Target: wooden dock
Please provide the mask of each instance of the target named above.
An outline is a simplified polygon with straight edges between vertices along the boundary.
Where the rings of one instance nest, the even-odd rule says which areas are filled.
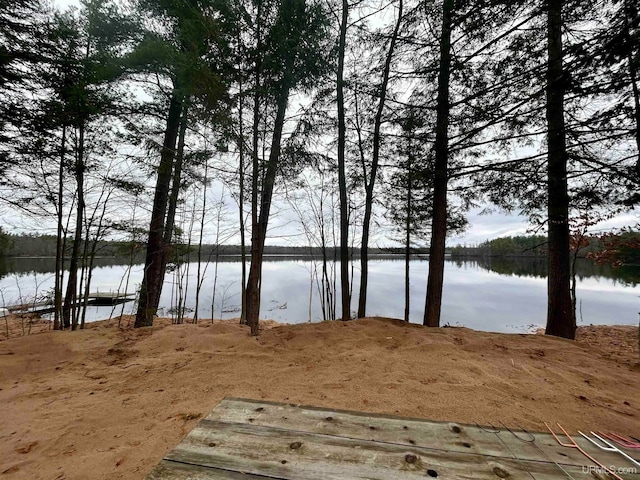
[[[549,433],[512,432],[503,427],[494,428],[380,415],[260,401],[228,398],[216,406],[147,476],[146,480],[280,479],[295,480],[339,480],[350,479],[403,480],[432,478],[449,479],[561,479],[590,480],[616,478],[597,471],[595,465],[574,448],[561,447]],[[615,468],[624,480],[640,480],[640,469],[617,453],[600,450],[574,432],[573,438],[590,454],[604,465]],[[629,454],[638,458],[638,451]]]
[[[87,306],[113,306],[135,300],[137,294],[133,293],[101,292],[97,292],[88,294]],[[55,311],[53,300],[45,300],[45,301],[25,303],[5,307],[8,312],[16,315],[31,314],[35,314],[39,315],[51,313]],[[84,303],[82,300],[75,303],[72,308],[76,308]]]

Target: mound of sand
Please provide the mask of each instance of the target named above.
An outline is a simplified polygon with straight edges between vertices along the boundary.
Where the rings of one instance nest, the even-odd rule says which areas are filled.
[[[589,327],[580,329],[578,342],[536,335],[513,335],[478,332],[463,328],[430,329],[386,319],[364,319],[346,323],[335,322],[295,325],[267,324],[259,338],[249,337],[247,329],[232,321],[203,322],[198,325],[171,325],[165,320],[148,329],[117,328],[117,320],[98,322],[79,332],[49,332],[0,341],[0,477],[10,479],[141,479],[224,395],[469,423],[504,424],[541,431],[544,422],[560,422],[571,431],[601,429],[636,435],[640,427],[640,370],[638,366],[637,327]]]

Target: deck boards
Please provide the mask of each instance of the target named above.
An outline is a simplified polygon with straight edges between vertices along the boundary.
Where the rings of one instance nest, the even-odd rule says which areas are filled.
[[[133,301],[136,299],[136,293],[102,292],[88,293],[87,300],[87,306],[114,306]],[[41,315],[55,312],[55,307],[52,299],[43,301],[19,304],[6,307],[6,310],[17,315],[30,314],[37,314]],[[76,308],[84,304],[84,299],[78,299],[71,307]]]
[[[243,480],[264,478],[293,480],[322,479],[375,479],[379,480],[439,478],[450,479],[554,479],[558,478],[593,479],[598,477],[584,471],[583,466],[593,465],[576,450],[559,446],[550,434],[535,433],[535,442],[524,441],[527,433],[517,432],[520,438],[501,427],[499,433],[492,433],[476,426],[378,415],[241,399],[223,399],[164,459],[148,476],[146,480],[221,479]],[[626,468],[634,466],[616,453],[598,450],[583,439],[575,440],[603,464]],[[640,480],[638,472],[619,475],[626,480]]]

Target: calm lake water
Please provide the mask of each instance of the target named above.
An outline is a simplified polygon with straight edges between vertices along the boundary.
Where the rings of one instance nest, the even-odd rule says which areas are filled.
[[[446,262],[442,314],[442,324],[466,326],[478,330],[502,332],[525,332],[544,325],[546,314],[546,268],[544,260],[526,259],[481,259]],[[590,260],[580,260],[577,266],[578,324],[638,324],[640,267],[616,269],[594,265]],[[311,274],[319,265],[308,259],[271,258],[264,263],[261,317],[289,323],[323,320],[316,283],[311,281]],[[51,291],[53,287],[53,261],[49,259],[11,259],[0,271],[0,303],[11,305]],[[211,318],[212,304],[215,318],[239,317],[241,265],[236,258],[218,262],[215,300],[213,293],[215,263],[210,263],[206,268],[200,296],[199,319]],[[373,259],[370,265],[368,315],[402,318],[404,310],[404,263],[402,259]],[[94,272],[91,291],[135,292],[141,282],[143,265],[134,265],[129,272],[128,266],[113,264],[113,260],[102,260]],[[175,272],[168,272],[161,300],[161,315],[169,316],[175,312],[176,298],[181,284],[187,310],[184,317],[193,317],[198,265],[194,263]],[[429,262],[426,258],[411,261],[411,322],[422,323]],[[134,302],[114,307],[88,307],[87,320],[105,319],[112,315],[132,313]],[[353,291],[358,293],[359,271],[355,263]],[[357,307],[357,295],[353,295],[352,310]],[[124,288],[129,274],[128,288]]]

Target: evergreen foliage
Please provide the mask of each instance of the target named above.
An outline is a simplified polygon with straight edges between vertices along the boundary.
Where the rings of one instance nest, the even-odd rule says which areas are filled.
[[[339,251],[343,285],[341,319],[351,319],[351,253],[362,250],[358,315],[366,315],[369,245],[376,236],[402,243],[408,260],[415,244],[431,245],[427,309],[428,325],[439,325],[446,237],[467,227],[465,214],[471,208],[488,203],[526,215],[548,237],[510,237],[488,241],[476,248],[483,256],[548,256],[550,333],[572,337],[567,292],[571,257],[591,253],[610,263],[638,263],[635,232],[600,238],[596,243],[589,230],[596,227],[595,220],[572,237],[570,227],[586,214],[601,220],[626,211],[640,200],[640,16],[633,0],[439,1],[395,0],[384,4],[348,0],[87,0],[80,7],[59,11],[33,0],[0,0],[0,196],[4,215],[24,219],[40,232],[56,233],[45,241],[26,238],[14,247],[33,254],[51,253],[49,241],[55,239],[57,299],[80,297],[90,285],[93,257],[112,248],[106,240],[121,241],[127,255],[146,249],[145,279],[140,289],[140,322],[149,325],[157,308],[167,264],[176,252],[191,252],[189,241],[198,225],[220,238],[221,224],[212,221],[206,192],[220,191],[222,184],[237,203],[243,252],[247,252],[245,234],[251,238],[251,269],[242,303],[255,335],[260,302],[263,258],[271,232],[294,221],[282,205],[282,198],[323,201],[294,211],[311,213],[322,233],[306,236],[323,256],[322,284],[335,303],[327,265]],[[0,251],[8,250],[7,236],[0,231]],[[201,237],[198,258],[208,252]],[[309,187],[323,190],[317,195],[309,195]],[[61,294],[65,274],[69,292]]]
[[[534,234],[533,236],[516,236],[502,237],[495,239],[486,241],[480,244],[478,248],[483,249],[488,249],[490,255],[499,256],[544,256],[546,253],[547,237]]]

